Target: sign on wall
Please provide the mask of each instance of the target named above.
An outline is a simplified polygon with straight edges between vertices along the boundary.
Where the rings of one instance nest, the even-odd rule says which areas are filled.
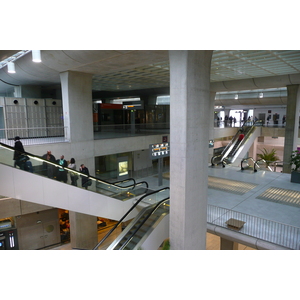
[[[164,157],[166,157],[170,156],[170,146],[168,142],[167,143],[163,143],[151,144],[149,146],[150,158],[152,159],[156,159]]]

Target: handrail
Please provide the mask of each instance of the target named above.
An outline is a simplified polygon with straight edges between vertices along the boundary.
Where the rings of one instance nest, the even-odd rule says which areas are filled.
[[[169,187],[165,187],[165,188],[160,189],[156,191],[151,192],[143,196],[138,200],[136,202],[124,215],[113,227],[102,239],[102,240],[97,243],[97,245],[91,250],[96,250],[108,237],[120,224],[130,213],[144,198],[149,196],[150,195],[157,193],[158,193],[165,190],[170,189]]]
[[[221,156],[220,162],[218,163],[222,163],[224,168],[224,162],[223,164],[224,159],[226,159],[231,152],[234,147],[238,141],[237,141],[239,133],[242,131],[245,131],[245,127],[250,128],[247,132],[245,137],[244,138],[240,143],[240,144],[244,142],[249,134],[249,132],[251,132],[253,128],[262,123],[262,121],[261,120],[251,121],[245,120],[242,125],[232,139],[227,145],[220,155],[214,156],[212,157],[211,161],[211,165],[214,166],[214,159],[220,156]],[[251,123],[250,124],[250,125],[247,124]],[[234,150],[237,151],[237,149]]]
[[[79,176],[86,177],[97,182],[103,183],[107,185],[110,185],[118,187],[120,189],[128,189],[128,187],[131,187],[131,185],[123,187],[122,186],[118,186],[117,184],[106,181],[102,179],[100,179],[90,175],[90,176],[87,175],[82,173],[79,171],[65,167],[53,162],[49,162],[49,161],[44,159],[40,156],[27,152],[23,152],[23,154],[43,162],[45,162],[59,168],[63,168],[63,169],[71,172],[78,175]],[[16,149],[13,147],[0,142],[0,146],[7,148],[12,151],[13,151]],[[131,180],[135,183],[132,184],[132,188],[133,190],[135,188],[137,184],[134,178],[124,179],[125,182]],[[142,183],[146,183],[147,189],[148,187],[148,182],[147,184],[144,180]],[[117,183],[121,183],[123,181],[117,181]]]
[[[148,219],[159,207],[162,203],[169,200],[170,198],[171,197],[167,197],[156,204],[154,208],[151,209],[149,213],[148,213],[144,219],[139,225],[127,239],[125,242],[118,250],[122,250],[126,247],[133,237],[138,231],[145,223]]]
[[[253,164],[253,168],[254,172],[257,172],[256,166],[257,166],[256,162],[252,157],[248,157],[241,160],[241,168],[242,172],[244,170],[243,163],[248,160],[250,160],[248,159],[252,160]]]
[[[215,159],[219,158],[220,156],[222,159],[222,155],[215,155],[217,156],[213,156],[211,159],[211,166],[214,166],[216,164],[222,164],[223,167],[225,167],[225,162],[224,161],[220,159],[220,161],[216,163],[215,164]]]

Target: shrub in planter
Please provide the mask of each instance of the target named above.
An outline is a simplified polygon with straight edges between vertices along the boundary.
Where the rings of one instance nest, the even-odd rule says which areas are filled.
[[[292,182],[300,183],[300,171],[299,173],[300,165],[300,152],[298,150],[294,150],[293,152],[292,150],[290,165],[292,166],[291,179]]]
[[[279,158],[276,154],[276,150],[274,149],[273,149],[269,151],[267,149],[263,148],[263,150],[261,150],[262,153],[256,155],[261,159],[262,159],[266,161],[266,167],[269,167],[270,164],[274,162],[279,160]]]

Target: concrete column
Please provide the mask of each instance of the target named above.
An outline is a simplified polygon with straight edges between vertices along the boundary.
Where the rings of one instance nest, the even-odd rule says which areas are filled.
[[[210,94],[210,71],[212,51],[169,51],[170,65],[170,124],[171,138],[170,143],[171,147],[170,158],[170,244],[172,250],[196,249],[201,250],[206,250],[207,191],[208,187],[208,155],[209,125],[211,121]]]
[[[210,100],[209,107],[210,105],[209,112],[210,117],[209,128],[209,140],[214,140],[214,114],[215,98],[216,92],[210,92]],[[213,155],[213,148],[209,148],[209,156],[208,163],[210,163],[210,161]]]
[[[227,239],[221,237],[220,240],[220,250],[238,250],[238,243],[231,241]]]
[[[285,133],[284,150],[283,159],[284,163],[283,168],[283,173],[291,173],[291,167],[289,164],[290,158],[292,151],[297,149],[298,138],[299,120],[300,98],[300,90],[299,85],[287,85],[287,99],[286,120]]]
[[[67,128],[66,139],[72,142],[93,140],[93,119],[92,112],[93,114],[92,99],[92,74],[69,71],[60,74],[62,91],[63,108],[64,118],[64,124]]]
[[[97,217],[84,214],[75,212],[69,211],[70,225],[70,234],[71,244],[72,248],[77,249],[85,249],[89,250],[93,248],[97,244],[98,240],[97,225]]]

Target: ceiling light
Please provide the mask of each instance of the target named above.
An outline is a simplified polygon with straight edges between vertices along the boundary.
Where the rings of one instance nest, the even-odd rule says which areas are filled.
[[[263,93],[261,93],[263,92],[259,93],[259,98],[263,98]]]
[[[8,62],[7,65],[8,69],[8,73],[16,73],[15,69],[15,65],[14,62]]]
[[[235,100],[238,100],[238,94],[235,95]]]
[[[32,61],[35,62],[41,62],[41,51],[39,50],[32,50]]]

